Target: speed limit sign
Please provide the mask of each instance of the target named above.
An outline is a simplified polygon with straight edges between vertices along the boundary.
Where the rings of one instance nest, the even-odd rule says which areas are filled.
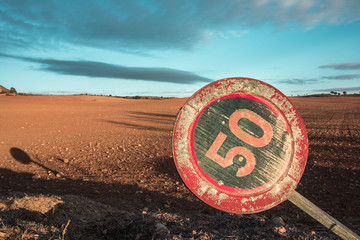
[[[249,78],[227,78],[212,83],[202,88],[189,99],[181,109],[177,117],[173,133],[173,152],[175,164],[182,179],[188,188],[200,199],[206,203],[218,209],[228,212],[243,214],[255,213],[267,210],[288,199],[290,201],[343,239],[360,239],[358,235],[301,195],[295,189],[304,171],[308,153],[308,141],[305,127],[298,111],[285,95],[275,88],[264,82]]]
[[[359,236],[298,193],[295,189],[304,171],[308,154],[308,141],[305,126],[297,110],[284,94],[268,84],[258,80],[247,78],[227,78],[212,83],[204,87],[197,92],[187,101],[178,114],[173,133],[173,152],[175,164],[182,179],[187,186],[199,199],[216,208],[227,212],[243,214],[251,214],[267,210],[279,204],[287,199],[339,236],[344,239],[360,239]]]
[[[173,147],[174,159],[179,173],[188,188],[199,198],[208,204],[223,211],[245,214],[260,212],[271,208],[289,198],[295,189],[303,173],[306,163],[308,151],[308,144],[306,130],[299,113],[289,100],[279,91],[273,87],[261,81],[247,78],[227,78],[212,83],[197,91],[184,105],[178,115],[173,134]]]

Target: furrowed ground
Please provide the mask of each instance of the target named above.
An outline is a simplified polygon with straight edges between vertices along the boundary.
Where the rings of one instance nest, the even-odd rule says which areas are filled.
[[[338,238],[289,202],[285,202],[270,210],[259,214],[242,216],[220,212],[202,203],[185,187],[177,173],[173,161],[171,149],[172,130],[178,111],[187,99],[129,99],[93,96],[0,96],[0,220],[3,224],[0,230],[0,237],[8,238],[25,237],[36,239],[62,238],[71,239],[94,238],[121,239],[125,238],[136,239],[167,238],[180,239],[196,238],[205,239],[221,238],[244,239],[275,239],[282,235],[274,227],[274,219],[281,217],[284,221],[285,237],[293,239],[311,239],[315,238],[332,239]],[[307,128],[309,140],[309,154],[307,166],[297,191],[351,229],[359,234],[360,224],[360,97],[299,97],[290,98],[301,114]],[[167,227],[163,232],[156,228],[156,222]]]

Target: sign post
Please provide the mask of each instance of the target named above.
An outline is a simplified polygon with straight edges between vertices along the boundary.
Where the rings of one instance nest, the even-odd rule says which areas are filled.
[[[306,129],[299,113],[285,95],[270,85],[258,80],[247,78],[227,78],[212,83],[204,87],[197,92],[187,101],[178,114],[173,133],[173,150],[174,160],[178,171],[185,184],[199,199],[216,208],[227,212],[243,214],[251,214],[267,210],[288,199],[317,220],[328,218],[322,211],[295,191],[305,168],[308,154],[308,143]],[[342,238],[352,236],[354,240],[359,237],[337,221],[330,217],[331,229]],[[307,211],[311,204],[311,210],[322,216],[317,218]]]

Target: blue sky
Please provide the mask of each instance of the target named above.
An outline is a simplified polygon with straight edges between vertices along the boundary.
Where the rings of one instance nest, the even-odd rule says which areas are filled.
[[[187,97],[203,86],[215,80],[230,77],[247,77],[259,79],[272,85],[287,95],[296,95],[326,93],[333,91],[353,93],[360,91],[360,1],[356,0],[282,0],[226,1],[207,0],[181,1],[177,0],[81,1],[68,0],[58,1],[53,0],[13,1],[0,0],[0,84],[8,88],[15,87],[18,92],[48,94],[73,94],[84,93],[95,94],[163,96]]]

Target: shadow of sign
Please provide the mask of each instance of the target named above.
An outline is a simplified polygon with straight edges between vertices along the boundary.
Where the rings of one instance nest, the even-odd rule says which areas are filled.
[[[14,147],[10,149],[10,153],[15,160],[23,164],[27,165],[33,163],[41,167],[47,171],[51,171],[52,172],[56,175],[59,172],[54,170],[53,170],[31,159],[29,155],[24,151],[18,148]]]
[[[27,153],[22,150],[18,148],[11,148],[10,151],[11,154],[14,159],[19,162],[27,165],[33,162],[33,161]]]

